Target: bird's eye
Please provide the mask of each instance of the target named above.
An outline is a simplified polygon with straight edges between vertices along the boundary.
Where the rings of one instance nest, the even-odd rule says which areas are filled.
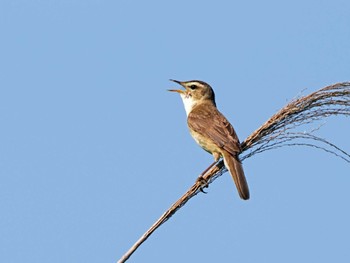
[[[194,90],[195,88],[196,90],[197,86],[193,84],[193,85],[190,86],[190,89]]]

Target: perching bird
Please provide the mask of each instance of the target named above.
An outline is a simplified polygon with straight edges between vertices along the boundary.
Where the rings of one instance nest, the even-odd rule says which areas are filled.
[[[234,129],[227,119],[220,113],[216,107],[215,96],[214,92],[210,85],[202,81],[195,80],[187,81],[170,80],[179,84],[185,88],[185,90],[169,90],[180,94],[184,104],[187,115],[187,121],[190,132],[195,141],[205,150],[213,155],[216,162],[222,157],[224,160],[224,164],[229,171],[235,183],[239,194],[242,199],[246,200],[250,198],[248,185],[244,173],[243,168],[238,156],[241,151],[240,143]]]

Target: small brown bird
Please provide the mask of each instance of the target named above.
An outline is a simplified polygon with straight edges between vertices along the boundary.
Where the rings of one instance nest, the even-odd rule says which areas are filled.
[[[245,200],[249,199],[249,190],[241,162],[239,160],[238,155],[241,151],[240,143],[234,129],[227,119],[220,113],[216,107],[215,96],[214,92],[210,85],[202,81],[195,80],[187,81],[170,80],[181,85],[186,90],[169,90],[180,94],[184,104],[187,116],[187,121],[190,132],[195,141],[206,151],[212,154],[216,162],[223,156],[225,166],[229,171],[234,181],[241,198]]]

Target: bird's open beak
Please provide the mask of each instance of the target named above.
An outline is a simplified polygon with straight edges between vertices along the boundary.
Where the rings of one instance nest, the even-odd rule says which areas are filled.
[[[181,94],[185,93],[185,90],[171,89],[167,90],[171,92],[176,92]],[[177,80],[170,79],[170,81],[177,83],[184,87],[182,82]]]

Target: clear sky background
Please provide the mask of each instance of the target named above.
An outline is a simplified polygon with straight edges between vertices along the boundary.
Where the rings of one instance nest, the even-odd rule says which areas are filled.
[[[116,262],[159,216],[191,186],[197,177],[212,161],[212,157],[197,146],[188,133],[185,113],[180,97],[165,90],[176,87],[168,78],[181,80],[200,79],[211,84],[216,93],[218,107],[232,123],[242,141],[279,109],[305,89],[304,95],[333,83],[350,80],[350,1],[171,1],[36,0],[30,1],[0,0],[0,262]],[[325,152],[310,148],[288,147],[258,155],[245,161],[244,166],[251,192],[251,201],[241,201],[228,172],[211,184],[207,195],[201,194],[194,198],[145,242],[128,261],[130,262],[349,262],[350,258],[350,164]],[[350,119],[343,117],[328,119],[318,135],[326,138],[349,152]]]

